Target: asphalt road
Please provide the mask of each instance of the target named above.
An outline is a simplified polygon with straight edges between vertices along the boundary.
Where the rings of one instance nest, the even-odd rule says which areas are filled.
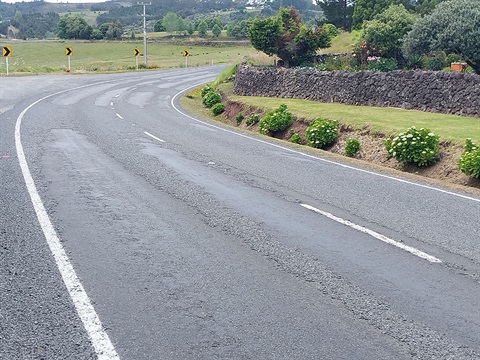
[[[178,101],[183,89],[212,80],[222,67],[211,67],[113,75],[15,77],[0,78],[0,359],[480,359],[480,198],[344,165],[192,117],[179,108]]]

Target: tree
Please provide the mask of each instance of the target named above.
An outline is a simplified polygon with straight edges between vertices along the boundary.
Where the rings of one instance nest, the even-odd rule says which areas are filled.
[[[164,16],[162,20],[162,24],[166,31],[170,33],[178,32],[180,31],[184,31],[185,29],[184,23],[183,19],[174,13],[173,12],[169,12]]]
[[[402,5],[391,5],[372,20],[364,22],[363,30],[364,28],[363,38],[371,47],[382,50],[382,55],[386,57],[393,57],[398,61],[401,57],[401,39],[412,29],[413,25],[417,19],[417,16],[408,12],[406,8]]]
[[[226,29],[228,37],[229,36],[231,36],[237,38],[235,39],[247,38],[247,31],[251,23],[250,19],[246,20],[243,20],[239,22],[233,23],[228,24]]]
[[[206,37],[207,31],[207,23],[205,21],[201,21],[198,25],[197,29],[200,37]]]
[[[89,39],[92,33],[93,29],[90,25],[88,25],[84,19],[79,16],[65,16],[60,18],[57,26],[58,28],[58,37],[65,39]]]
[[[123,27],[120,22],[116,21],[117,22],[113,22],[103,23],[99,28],[100,32],[101,32],[104,39],[113,40],[121,40],[123,32]]]
[[[212,29],[212,33],[214,37],[218,37],[221,33],[221,28],[217,25],[219,24],[215,24]]]
[[[445,0],[418,0],[415,5],[415,12],[423,16],[424,15],[431,13],[436,6],[441,2]]]
[[[351,29],[352,23],[352,17],[354,10],[355,0],[317,0],[317,4],[321,7],[327,22],[333,24],[338,28],[342,28],[347,31]]]
[[[391,5],[398,5],[403,4],[405,7],[407,4],[407,0],[356,0],[353,14],[352,19],[352,29],[361,29],[362,25],[364,21],[368,21],[374,19],[376,15],[380,14],[382,12]]]
[[[267,18],[255,18],[248,30],[248,36],[254,48],[258,50],[262,51],[268,55],[277,55],[283,62],[286,67],[299,65],[303,62],[311,60],[313,56],[319,48],[327,48],[330,44],[330,39],[324,29],[320,27],[313,29],[303,24],[299,13],[292,7],[288,8],[281,8],[276,16]]]
[[[432,13],[418,20],[413,26],[412,31],[407,34],[405,38],[403,47],[404,53],[408,56],[415,54],[423,54],[438,50],[458,54],[472,67],[477,74],[480,74],[480,0],[455,0],[442,2],[434,9]]]
[[[154,24],[154,31],[157,32],[164,32],[165,30],[165,29],[162,23],[162,19],[157,20]]]

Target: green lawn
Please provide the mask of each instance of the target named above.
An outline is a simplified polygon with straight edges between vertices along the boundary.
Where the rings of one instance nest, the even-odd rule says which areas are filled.
[[[368,125],[373,132],[380,132],[386,135],[393,135],[403,131],[412,126],[428,128],[440,136],[440,141],[449,141],[463,145],[466,138],[472,138],[474,142],[480,144],[480,118],[458,116],[392,108],[342,105],[333,103],[321,103],[304,100],[257,97],[249,97],[230,95],[231,100],[238,101],[256,107],[270,109],[276,108],[282,103],[286,104],[289,110],[297,116],[309,120],[313,120],[319,117],[335,120],[355,128],[362,128]]]
[[[346,32],[342,32],[338,35],[332,39],[331,46],[326,49],[321,49],[319,52],[322,54],[337,53],[344,53],[352,51],[355,43],[357,41],[355,37],[355,33]]]

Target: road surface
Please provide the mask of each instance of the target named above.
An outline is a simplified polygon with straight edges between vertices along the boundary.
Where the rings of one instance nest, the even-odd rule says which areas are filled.
[[[113,75],[14,77],[0,78],[0,359],[480,359],[480,198],[345,165],[193,117],[180,108],[178,101],[184,89],[213,80],[221,66]]]

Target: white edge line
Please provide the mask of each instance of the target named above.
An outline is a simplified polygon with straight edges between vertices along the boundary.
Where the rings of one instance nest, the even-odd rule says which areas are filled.
[[[69,259],[58,237],[36,188],[34,181],[29,169],[21,141],[21,134],[20,130],[23,117],[27,111],[40,102],[50,97],[74,90],[89,86],[98,85],[98,83],[67,90],[48,95],[36,101],[23,110],[17,118],[15,129],[15,143],[20,166],[36,215],[52,254],[77,312],[90,339],[99,360],[113,360],[120,359],[94,308]]]
[[[164,143],[165,141],[151,134],[150,133],[145,131],[144,134],[160,142]]]
[[[412,254],[428,261],[432,263],[442,263],[441,260],[422,251],[389,238],[385,236],[374,231],[356,224],[349,221],[336,216],[332,214],[321,210],[307,204],[300,204],[302,207],[320,214],[330,219],[359,231],[367,234],[373,237],[386,243],[397,247]]]
[[[116,116],[121,119],[123,120],[124,119],[120,114],[116,113]]]
[[[174,102],[177,97],[188,90],[203,84],[201,83],[189,87],[177,93],[171,100],[171,105],[177,112],[190,119],[216,129],[242,137],[278,148],[299,155],[338,166],[356,171],[361,172],[395,181],[435,191],[462,198],[468,200],[478,202],[480,203],[480,198],[476,198],[442,189],[419,183],[412,182],[404,179],[391,176],[359,168],[312,155],[270,142],[234,131],[200,120],[185,113],[175,106]]]

